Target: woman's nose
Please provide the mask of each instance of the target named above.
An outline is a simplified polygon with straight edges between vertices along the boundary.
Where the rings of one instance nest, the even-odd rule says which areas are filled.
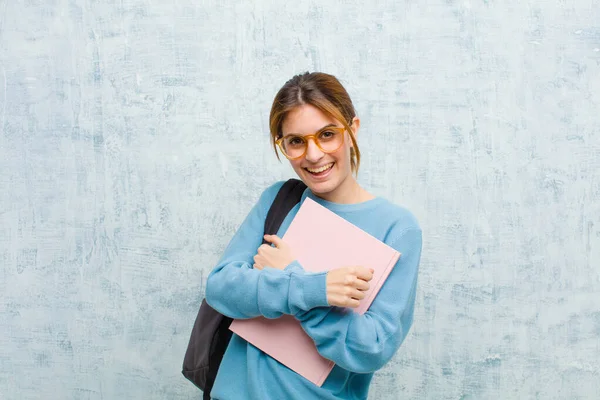
[[[307,143],[307,148],[305,158],[310,162],[315,162],[317,161],[324,156],[325,153],[317,146],[314,140],[310,139]]]

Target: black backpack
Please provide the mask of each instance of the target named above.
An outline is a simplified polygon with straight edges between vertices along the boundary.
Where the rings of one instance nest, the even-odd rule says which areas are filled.
[[[232,334],[229,329],[232,319],[221,314],[208,305],[205,299],[203,299],[192,330],[190,340],[183,360],[182,374],[204,392],[203,400],[210,400],[210,395],[222,358],[230,340]],[[304,183],[297,179],[289,179],[281,187],[268,212],[265,222],[264,234],[276,234],[281,224],[291,209],[299,202],[306,187]],[[263,244],[267,242],[263,238]]]

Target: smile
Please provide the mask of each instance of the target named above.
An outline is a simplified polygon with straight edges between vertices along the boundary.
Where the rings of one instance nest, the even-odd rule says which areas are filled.
[[[324,172],[332,168],[334,164],[333,162],[318,168],[305,168],[307,171],[313,174],[319,174]]]

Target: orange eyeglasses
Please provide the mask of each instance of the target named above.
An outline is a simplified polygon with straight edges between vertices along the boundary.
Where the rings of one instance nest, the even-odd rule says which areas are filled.
[[[281,137],[275,142],[286,158],[293,160],[303,157],[308,149],[308,140],[312,139],[320,150],[326,153],[330,153],[334,152],[340,148],[344,142],[344,136],[345,127],[331,126],[326,126],[314,134],[301,136],[296,134],[289,134]]]

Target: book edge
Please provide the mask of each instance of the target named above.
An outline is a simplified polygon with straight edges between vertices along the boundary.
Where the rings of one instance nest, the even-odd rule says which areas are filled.
[[[367,311],[371,305],[377,295],[383,286],[384,282],[386,281],[395,265],[400,258],[402,254],[396,250],[392,248],[393,250],[392,256],[388,262],[387,267],[383,271],[380,277],[374,285],[378,287],[377,291],[373,291],[368,298],[362,300],[365,301],[366,299],[367,305],[365,310],[363,313]]]

